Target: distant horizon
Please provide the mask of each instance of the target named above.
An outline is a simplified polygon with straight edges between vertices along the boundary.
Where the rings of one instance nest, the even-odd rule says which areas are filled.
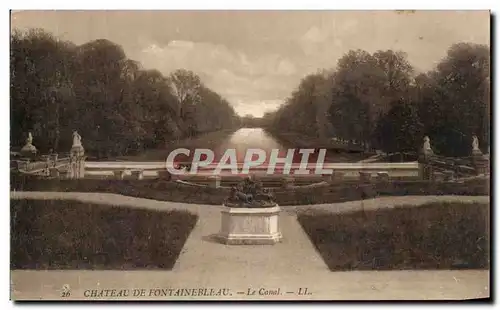
[[[203,82],[230,102],[239,117],[251,115],[255,118],[262,118],[266,112],[271,112],[280,107],[296,88],[305,76],[323,70],[333,70],[339,58],[350,50],[361,49],[371,53],[381,49],[407,52],[409,62],[417,72],[425,72],[433,69],[446,55],[447,50],[455,43],[466,42],[490,46],[490,11],[417,11],[413,13],[399,14],[394,11],[212,11],[19,11],[12,14],[11,23],[12,29],[25,30],[32,28],[41,28],[60,39],[70,41],[78,45],[98,39],[106,39],[122,46],[128,58],[138,61],[146,69],[157,69],[165,76],[177,69],[184,68],[198,74]]]

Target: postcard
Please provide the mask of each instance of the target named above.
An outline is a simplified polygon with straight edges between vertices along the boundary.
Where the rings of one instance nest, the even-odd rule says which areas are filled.
[[[10,66],[10,162],[11,300],[38,300],[164,300],[256,300],[462,300],[490,298],[490,147],[491,141],[490,50],[490,11],[431,11],[409,10],[371,11],[73,11],[11,11]]]

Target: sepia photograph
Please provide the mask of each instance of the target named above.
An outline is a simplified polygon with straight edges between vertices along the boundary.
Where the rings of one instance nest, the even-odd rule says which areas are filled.
[[[169,301],[301,301],[490,300],[491,230],[491,46],[491,12],[487,10],[94,10],[14,10],[10,12],[10,300],[17,301],[106,301],[110,300]]]

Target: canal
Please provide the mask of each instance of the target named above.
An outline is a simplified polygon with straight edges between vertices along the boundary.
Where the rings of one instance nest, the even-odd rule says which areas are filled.
[[[267,156],[266,163],[273,149],[279,150],[279,157],[285,157],[287,153],[288,149],[295,149],[294,162],[300,162],[302,157],[298,152],[298,147],[284,142],[280,141],[271,134],[262,128],[241,128],[234,131],[224,131],[208,133],[191,139],[187,139],[174,143],[168,145],[161,149],[144,151],[141,155],[134,156],[130,156],[119,158],[123,160],[146,161],[156,161],[165,160],[170,152],[177,148],[185,148],[190,150],[192,156],[196,148],[203,148],[212,150],[214,153],[215,161],[218,161],[228,149],[235,149],[238,162],[243,162],[246,153],[248,149],[260,149],[264,150]],[[353,162],[366,157],[361,154],[355,154],[343,152],[338,152],[331,150],[327,150],[325,162]],[[316,161],[318,153],[318,149],[310,157],[310,162]],[[176,157],[176,162],[181,158]],[[185,161],[190,161],[187,157]]]

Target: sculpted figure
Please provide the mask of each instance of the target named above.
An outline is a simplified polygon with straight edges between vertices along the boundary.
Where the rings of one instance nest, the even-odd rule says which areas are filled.
[[[473,151],[478,151],[479,149],[479,142],[477,136],[474,135],[473,138],[472,143],[472,147]]]
[[[28,133],[28,139],[27,137],[26,143],[27,145],[31,145],[33,141],[33,138],[31,132]]]
[[[74,131],[73,134],[73,145],[71,146],[76,147],[82,146],[81,141],[81,136],[76,132],[78,131]]]
[[[26,140],[26,144],[22,147],[21,152],[25,157],[31,157],[35,155],[36,155],[37,151],[36,147],[32,144],[33,142],[33,137],[30,131]]]
[[[430,139],[428,136],[425,136],[424,139],[423,150],[426,151],[431,150]]]
[[[239,185],[231,187],[231,191],[226,203],[232,207],[244,207],[249,208],[270,207],[275,205],[273,201],[273,197],[271,193],[267,190],[262,188],[262,183],[254,181],[251,177],[246,177]]]

